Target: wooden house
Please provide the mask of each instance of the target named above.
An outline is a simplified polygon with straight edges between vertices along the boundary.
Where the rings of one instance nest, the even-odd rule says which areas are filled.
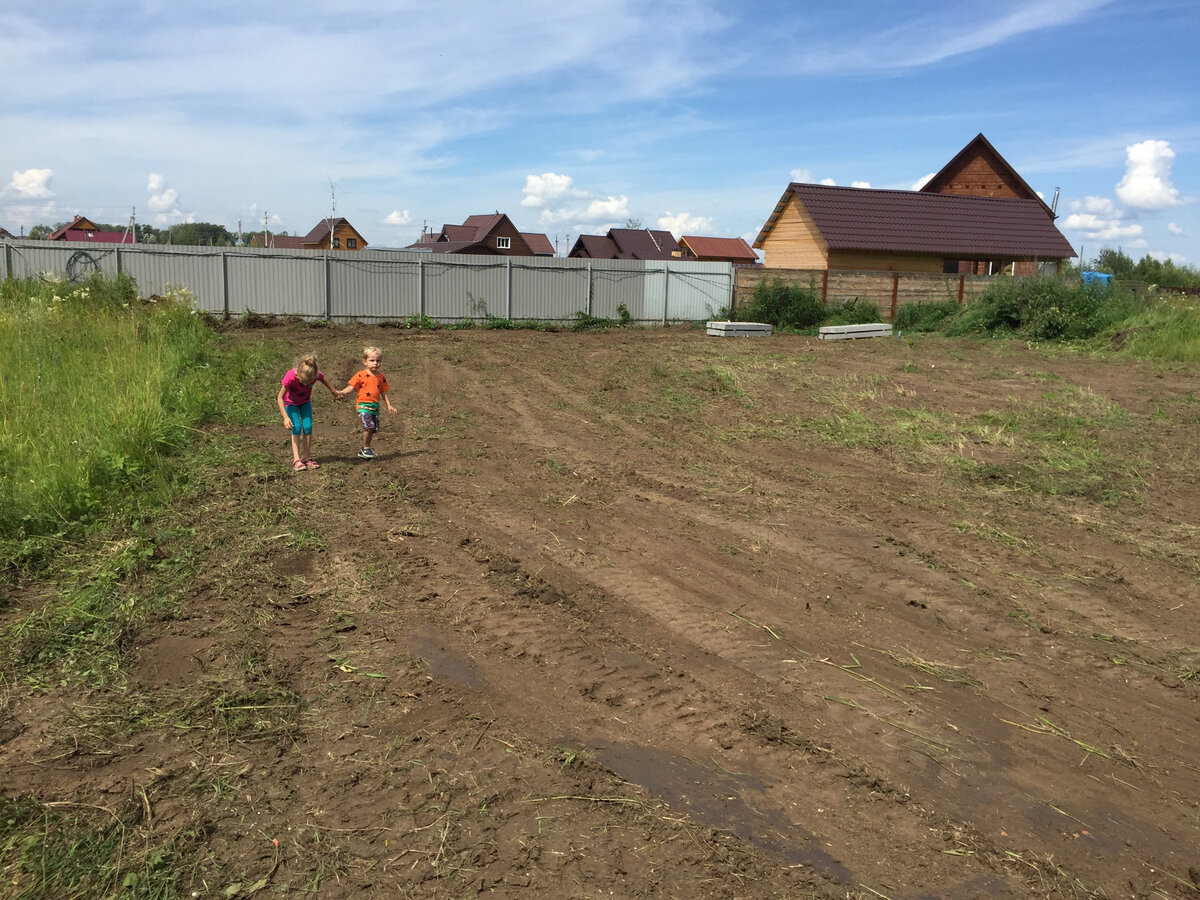
[[[735,265],[753,265],[759,262],[758,255],[743,238],[727,238],[684,235],[680,238],[679,243],[681,251],[680,258],[687,260],[729,262]]]
[[[604,235],[580,235],[567,256],[573,258],[651,260],[668,260],[681,258],[681,248],[670,232],[662,230],[612,228]]]
[[[527,233],[519,231],[506,214],[496,213],[489,215],[474,215],[467,217],[461,225],[444,224],[439,232],[423,234],[420,240],[406,248],[441,253],[516,256],[554,256],[554,249],[547,235],[539,233]]]
[[[301,239],[301,248],[313,250],[334,249],[361,251],[367,247],[367,242],[345,218],[323,218],[308,234]]]
[[[801,183],[789,184],[753,244],[764,253],[766,267],[829,270],[871,270],[901,272],[962,273],[962,265],[969,265],[982,274],[1024,274],[1052,270],[1076,254],[1037,199],[1002,199],[933,192],[868,189]]]

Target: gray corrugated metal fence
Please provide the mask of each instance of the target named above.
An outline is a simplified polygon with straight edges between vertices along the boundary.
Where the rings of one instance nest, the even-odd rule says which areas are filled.
[[[634,321],[647,324],[711,319],[722,315],[731,305],[734,278],[731,264],[683,261],[657,262],[447,255],[402,251],[322,251],[141,245],[106,245],[36,241],[4,242],[0,276],[22,278],[48,275],[84,277],[94,271],[132,276],[141,295],[163,294],[172,287],[184,287],[194,295],[197,308],[217,315],[252,313],[368,321],[395,320],[424,316],[437,321],[495,318],[549,321],[573,320],[578,313],[616,319],[623,304]]]

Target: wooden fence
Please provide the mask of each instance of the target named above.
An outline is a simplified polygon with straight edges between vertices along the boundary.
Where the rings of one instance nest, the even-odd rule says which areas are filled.
[[[875,303],[883,321],[891,321],[900,307],[909,303],[941,302],[948,299],[962,303],[982,293],[994,280],[1013,276],[982,276],[949,274],[791,269],[745,266],[736,268],[734,295],[734,310],[743,308],[751,302],[754,291],[760,282],[780,279],[783,283],[811,288],[827,305],[857,299]]]

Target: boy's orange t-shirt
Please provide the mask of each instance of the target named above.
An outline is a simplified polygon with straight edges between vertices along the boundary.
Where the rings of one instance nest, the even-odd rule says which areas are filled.
[[[348,384],[356,389],[356,403],[360,406],[368,405],[377,409],[383,393],[387,391],[389,387],[385,376],[381,373],[373,375],[368,369],[363,369],[353,375],[349,380]]]

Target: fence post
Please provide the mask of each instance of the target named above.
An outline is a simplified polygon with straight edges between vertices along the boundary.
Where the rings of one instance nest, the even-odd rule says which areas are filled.
[[[10,241],[5,241],[4,244],[5,251],[4,255],[5,265],[4,278],[8,279],[13,277],[12,258],[12,245]]]
[[[115,248],[116,268],[116,273],[119,278],[123,273],[122,259],[120,246],[119,245]]]
[[[965,275],[961,274],[959,276],[958,295],[957,300],[960,305],[963,303],[964,293]]]
[[[827,295],[829,271],[826,267],[822,273],[823,277],[822,282],[822,294],[821,298],[823,306],[827,301]]]
[[[899,271],[893,273],[893,280],[891,298],[890,319],[895,320],[897,301],[899,277]]]
[[[331,284],[330,257],[328,253],[324,255],[325,307],[325,318],[327,321],[331,319]]]
[[[220,254],[221,264],[222,296],[223,316],[228,319],[230,312],[228,257],[227,252],[223,249]]]
[[[506,311],[505,318],[511,321],[512,317],[512,259],[510,257],[506,259]]]
[[[592,303],[592,280],[593,276],[591,260],[589,256],[587,263],[586,270],[585,301],[584,307],[587,315],[590,316],[593,314]]]
[[[424,258],[418,258],[418,317],[423,320],[425,317],[425,277]]]
[[[670,267],[670,262],[665,260],[663,269],[665,278],[664,285],[664,298],[662,318],[662,325],[664,326],[668,323],[669,301]]]

